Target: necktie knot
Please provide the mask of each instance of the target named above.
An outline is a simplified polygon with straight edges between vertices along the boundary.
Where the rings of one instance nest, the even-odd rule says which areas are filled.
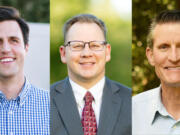
[[[87,94],[84,96],[85,104],[88,104],[86,103],[91,104],[93,103],[91,102],[95,99],[94,98],[90,92],[89,91],[85,93]]]
[[[90,92],[88,92],[85,94],[84,101],[85,99],[85,103],[93,103],[91,102],[95,99],[94,98]]]

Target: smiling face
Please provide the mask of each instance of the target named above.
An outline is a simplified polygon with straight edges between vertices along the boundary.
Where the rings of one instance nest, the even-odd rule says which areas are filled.
[[[25,49],[23,38],[23,36],[21,30],[17,22],[12,20],[7,20],[9,21],[4,21],[0,22],[0,79],[16,76],[23,75],[23,71],[24,61],[25,56],[28,49],[28,44]]]
[[[87,44],[86,44],[84,49],[81,51],[72,51],[69,46],[63,47],[65,46],[60,47],[60,51],[61,57],[62,62],[67,64],[68,72],[69,77],[73,80],[77,82],[81,82],[85,80],[92,80],[99,81],[103,76],[104,78],[105,70],[105,66],[106,62],[110,60],[110,56],[111,48],[109,44],[106,45],[102,51],[94,51],[90,50]],[[73,41],[75,40],[87,42],[92,41],[105,41],[105,39],[102,31],[98,25],[94,23],[81,23],[77,22],[70,27],[66,36],[66,43],[69,41]]]
[[[158,24],[155,28],[153,32],[153,37],[154,41],[153,45],[153,49],[147,48],[146,50],[146,54],[151,65],[152,65],[156,68],[155,69],[157,75],[160,79],[161,80],[161,84],[165,86],[176,87],[180,87],[180,23],[166,23],[164,24]]]

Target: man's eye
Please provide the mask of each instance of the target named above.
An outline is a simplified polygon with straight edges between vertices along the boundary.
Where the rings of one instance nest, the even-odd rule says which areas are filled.
[[[94,44],[92,45],[90,46],[92,47],[99,47],[99,45]]]
[[[73,48],[79,48],[83,47],[83,45],[73,45]]]
[[[11,40],[14,42],[19,42],[16,40]]]
[[[98,44],[97,44],[91,44],[91,47],[96,48],[98,48],[102,46]]]
[[[160,45],[158,48],[163,50],[168,48],[170,46],[166,44],[162,44],[164,45]]]
[[[18,43],[20,41],[16,40],[18,39],[12,38],[9,40],[13,43]]]

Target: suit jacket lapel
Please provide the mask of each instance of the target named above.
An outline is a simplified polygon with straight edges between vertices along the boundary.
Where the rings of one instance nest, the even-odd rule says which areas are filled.
[[[82,129],[81,122],[77,106],[73,92],[70,84],[68,78],[65,81],[64,86],[57,85],[56,90],[57,90],[57,94],[54,98],[56,104],[59,111],[64,124],[67,129],[68,133],[71,135],[83,135],[83,131]]]
[[[119,88],[115,85],[113,85],[106,77],[106,81],[105,86],[103,92],[102,102],[100,114],[100,118],[99,122],[98,131],[97,135],[111,135],[114,127],[117,120],[117,116],[119,115],[120,110],[121,100],[118,94]]]

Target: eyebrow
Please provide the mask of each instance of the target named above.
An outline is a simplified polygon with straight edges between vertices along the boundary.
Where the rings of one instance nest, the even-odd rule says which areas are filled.
[[[171,43],[165,42],[162,43],[158,44],[157,43],[157,47],[163,45],[171,45]],[[180,46],[180,42],[179,41],[175,43],[176,46]]]
[[[9,38],[21,39],[18,37],[18,36],[9,36]]]
[[[9,35],[8,40],[11,39],[15,39],[19,41],[20,41],[20,38],[17,36],[10,36]],[[0,41],[3,41],[3,37],[0,37]]]
[[[180,42],[177,42],[177,45],[180,46]]]

